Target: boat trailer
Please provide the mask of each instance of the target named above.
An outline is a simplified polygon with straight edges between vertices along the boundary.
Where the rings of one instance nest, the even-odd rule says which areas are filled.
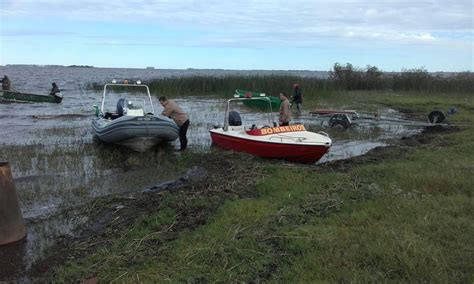
[[[329,118],[328,123],[330,128],[348,129],[350,127],[358,125],[357,121],[371,121],[372,123],[383,124],[388,124],[386,123],[394,124],[425,127],[425,126],[444,125],[452,125],[447,122],[447,117],[453,115],[459,111],[453,107],[445,113],[440,110],[432,110],[427,116],[427,122],[424,122],[409,120],[403,117],[395,116],[389,116],[381,115],[377,112],[371,113],[360,113],[354,110],[343,110],[321,109],[316,109],[310,112],[311,117],[325,118]]]

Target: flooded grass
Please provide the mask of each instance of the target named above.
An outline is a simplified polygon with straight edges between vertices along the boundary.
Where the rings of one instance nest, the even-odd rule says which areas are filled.
[[[52,145],[8,146],[0,148],[0,156],[9,161],[14,175],[17,189],[25,216],[30,217],[43,213],[41,207],[47,211],[51,208],[75,206],[97,196],[120,193],[142,189],[165,179],[169,179],[182,174],[188,165],[182,161],[175,155],[170,155],[166,147],[145,153],[134,152],[122,147],[104,144],[97,141],[95,143],[72,147],[68,144]]]
[[[42,126],[36,130],[6,139],[0,150],[0,158],[10,162],[29,230],[27,246],[22,257],[28,268],[35,261],[45,256],[45,251],[59,235],[79,235],[77,228],[90,221],[88,217],[78,218],[63,212],[80,210],[83,206],[93,216],[95,211],[109,213],[113,198],[104,197],[139,191],[165,180],[171,180],[183,174],[191,167],[204,165],[210,169],[207,183],[192,184],[185,188],[203,196],[169,193],[161,204],[161,195],[151,198],[155,204],[148,203],[141,209],[139,223],[128,223],[116,228],[112,222],[107,239],[98,251],[85,258],[83,264],[72,262],[55,271],[53,281],[81,281],[97,274],[101,280],[111,281],[122,275],[119,279],[130,282],[137,277],[151,281],[171,278],[180,281],[207,280],[234,281],[299,279],[339,281],[350,279],[351,271],[361,276],[353,280],[388,279],[381,276],[369,278],[380,270],[382,274],[403,281],[410,276],[420,279],[435,280],[425,275],[435,271],[425,268],[425,272],[414,269],[394,275],[384,270],[384,266],[421,266],[423,257],[428,257],[427,241],[419,243],[419,250],[426,251],[410,264],[402,262],[397,265],[391,260],[379,266],[367,264],[367,271],[357,271],[355,249],[341,278],[329,277],[339,263],[311,267],[311,260],[319,263],[332,252],[314,250],[335,241],[336,254],[349,249],[342,242],[317,236],[326,229],[333,234],[342,232],[345,218],[355,218],[349,226],[359,227],[357,216],[365,206],[383,207],[391,200],[415,211],[413,200],[398,199],[397,195],[384,195],[380,192],[403,192],[402,196],[418,195],[419,190],[437,201],[431,205],[421,204],[428,211],[442,200],[438,190],[444,186],[446,194],[454,187],[458,189],[451,203],[470,195],[472,181],[466,174],[472,170],[472,149],[466,138],[474,135],[470,132],[451,133],[433,138],[433,146],[410,140],[414,145],[403,145],[396,155],[387,150],[387,157],[370,157],[360,166],[348,166],[339,174],[320,172],[318,167],[294,167],[278,161],[265,161],[265,170],[261,169],[259,159],[212,149],[208,129],[223,122],[224,100],[194,97],[175,99],[190,115],[191,125],[188,133],[190,152],[181,156],[173,153],[173,143],[146,153],[136,153],[125,148],[101,143],[94,138],[90,129],[90,117],[84,116],[57,123],[60,118],[30,118]],[[306,111],[313,106],[344,107],[397,116],[402,115],[390,108],[402,109],[412,117],[423,117],[433,105],[443,110],[456,105],[461,113],[449,119],[455,122],[472,122],[473,99],[469,96],[453,95],[449,97],[369,92],[353,92],[330,95],[306,96],[304,107]],[[310,130],[328,132],[335,145],[321,162],[335,161],[361,155],[377,147],[399,142],[400,138],[418,134],[421,128],[394,124],[362,124],[344,131],[328,128],[327,121],[303,115],[294,119]],[[265,116],[245,107],[236,106],[246,123],[265,120]],[[443,164],[453,168],[445,172],[437,172],[436,152],[447,147],[449,151],[440,158]],[[433,269],[457,270],[449,264],[435,264]],[[436,252],[468,257],[455,248],[451,254],[438,247]],[[400,243],[388,235],[386,246],[392,248]],[[402,219],[410,217],[392,209],[401,216],[395,226],[403,226]],[[366,255],[375,262],[380,252]],[[472,213],[466,209],[464,200],[462,218]],[[380,226],[388,230],[389,221],[384,219]],[[452,279],[464,279],[465,274],[457,273]],[[377,223],[375,211],[366,213]],[[310,252],[322,258],[316,260],[304,252]],[[133,266],[119,259],[134,259]],[[365,245],[362,236],[357,242],[361,248]],[[184,203],[190,210],[181,215]],[[146,203],[134,203],[129,210]],[[323,228],[313,228],[313,224],[323,224]],[[148,252],[159,250],[159,256]],[[309,266],[315,273],[306,273]],[[456,173],[464,175],[462,179],[457,178]],[[110,259],[110,252],[118,258]],[[121,204],[129,204],[119,198]],[[151,208],[159,203],[157,210]],[[410,230],[417,224],[413,221]]]
[[[32,262],[44,256],[47,247],[54,243],[54,238],[64,234],[71,234],[87,220],[87,218],[73,218],[68,214],[60,213],[88,204],[97,197],[139,191],[166,180],[171,180],[183,174],[191,165],[186,156],[173,155],[173,143],[146,153],[137,153],[122,147],[102,143],[95,138],[90,128],[90,116],[60,116],[34,115],[33,120],[44,124],[36,130],[30,130],[20,135],[20,139],[12,139],[0,149],[0,158],[10,161],[24,217],[33,224],[28,226],[28,239],[26,244],[30,246],[33,242],[42,245],[25,249],[22,258],[26,269],[31,266]],[[323,158],[322,162],[362,155],[374,147],[385,145],[381,140],[386,140],[404,133],[408,136],[409,130],[405,127],[400,128],[369,126],[355,127],[345,131],[328,128],[325,121],[303,116],[294,119],[304,124],[311,131],[327,131],[333,139],[334,145],[330,153]],[[190,115],[192,123],[188,133],[190,149],[200,154],[209,152],[212,145],[208,131],[215,125],[223,124],[223,115],[225,100],[194,97],[190,99],[175,99]],[[234,109],[241,113],[245,123],[260,124],[267,119],[267,115],[237,104]],[[48,226],[49,235],[42,235],[42,226]],[[273,114],[275,120],[278,114]]]
[[[92,197],[135,190],[147,186],[150,181],[160,180],[166,177],[172,178],[174,173],[181,174],[176,167],[176,158],[169,153],[170,147],[153,151],[151,155],[131,152],[123,148],[105,144],[94,139],[90,126],[89,117],[83,115],[73,117],[69,115],[65,119],[73,124],[68,127],[51,123],[63,117],[43,116],[34,117],[41,121],[47,120],[47,124],[39,130],[30,130],[12,145],[5,144],[0,150],[0,157],[10,162],[17,184],[25,216],[30,217],[36,216],[56,210],[64,204],[83,202]],[[393,130],[395,126],[386,127],[357,127],[344,131],[327,128],[323,121],[311,118],[298,117],[294,119],[305,124],[308,129],[315,132],[323,130],[329,133],[335,143],[335,147],[324,161],[349,157],[362,154],[374,147],[385,144],[377,141],[410,132],[405,127]],[[192,123],[188,133],[190,149],[207,152],[212,144],[208,131],[215,125],[223,123],[224,100],[212,100],[200,98],[176,100],[190,115]],[[267,115],[237,104],[235,109],[241,113],[246,123],[260,123],[267,120]],[[134,177],[132,186],[128,186],[129,177]],[[278,114],[274,114],[274,120]]]
[[[384,281],[473,282],[473,266],[465,260],[474,258],[471,237],[474,233],[472,189],[474,184],[472,170],[474,131],[470,128],[455,129],[439,127],[426,129],[424,133],[403,139],[395,146],[376,149],[365,156],[316,166],[299,166],[267,161],[262,168],[255,168],[259,159],[225,152],[217,161],[202,164],[213,165],[213,179],[204,184],[198,183],[181,191],[159,197],[163,202],[132,225],[121,226],[110,224],[107,231],[112,233],[99,236],[90,243],[106,239],[106,243],[91,247],[86,254],[56,268],[50,281],[81,281],[96,276],[102,281],[140,281],[151,282],[163,280],[182,281],[301,281],[306,282],[331,281]],[[383,130],[374,129],[365,133],[331,133],[341,141],[381,134]],[[473,105],[464,103],[460,107],[464,115],[452,119],[474,122],[472,113]],[[396,106],[399,99],[388,99],[382,96],[378,98],[387,105]],[[416,111],[425,108],[423,104],[412,104],[409,109]],[[183,214],[182,208],[193,208],[193,215]],[[440,107],[449,107],[450,101],[438,101]],[[222,187],[227,194],[220,195]]]
[[[6,277],[0,272],[1,279],[10,279],[16,275],[23,275],[35,261],[47,255],[48,248],[57,242],[59,237],[70,236],[88,221],[88,216],[73,214],[88,206],[99,197],[140,191],[165,181],[176,178],[186,172],[190,166],[190,161],[186,155],[176,155],[171,152],[172,145],[163,145],[145,153],[134,152],[126,148],[105,144],[94,140],[92,144],[78,143],[77,139],[70,143],[61,138],[57,144],[36,144],[23,146],[4,146],[0,148],[0,158],[9,161],[24,218],[27,224],[27,238],[15,249],[0,251],[0,256],[7,258],[13,257],[17,260]],[[63,136],[71,133],[66,129],[52,129],[47,135],[53,133]]]

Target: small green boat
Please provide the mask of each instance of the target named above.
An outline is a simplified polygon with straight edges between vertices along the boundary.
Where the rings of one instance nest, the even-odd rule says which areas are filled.
[[[267,110],[269,105],[267,100],[247,100],[249,101],[243,100],[243,104],[249,107],[257,108],[263,110]],[[257,97],[261,97],[263,96],[259,93],[252,92],[250,91],[240,90],[236,90],[235,93],[241,98],[252,97],[256,98]],[[271,96],[265,96],[265,97],[270,99],[272,111],[274,112],[279,110],[281,104],[281,100],[277,97]]]
[[[0,90],[0,101],[13,102],[20,102],[43,103],[61,103],[63,98],[61,94],[60,93],[53,95],[55,96],[49,95],[31,94],[19,92],[17,91],[12,91]]]

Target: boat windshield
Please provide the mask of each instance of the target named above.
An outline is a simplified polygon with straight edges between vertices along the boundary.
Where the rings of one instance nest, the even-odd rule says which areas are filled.
[[[260,101],[264,103],[268,103],[268,107],[266,109],[266,113],[262,113],[258,118],[260,121],[260,123],[256,122],[255,124],[258,126],[272,126],[277,124],[273,119],[273,115],[271,106],[271,102],[269,98],[264,96],[258,96],[260,97],[238,98],[234,98],[227,100],[227,104],[226,109],[224,116],[224,130],[229,125],[229,121],[231,114],[236,106],[245,101]],[[264,125],[257,125],[262,123]],[[264,122],[266,119],[266,123]]]

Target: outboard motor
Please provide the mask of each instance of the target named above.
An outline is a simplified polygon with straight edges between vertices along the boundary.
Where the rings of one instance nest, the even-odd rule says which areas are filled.
[[[126,98],[120,98],[117,103],[117,113],[119,116],[123,116],[124,115],[125,99]]]
[[[229,114],[229,126],[241,126],[242,124],[242,122],[240,114],[236,111],[230,111]]]

